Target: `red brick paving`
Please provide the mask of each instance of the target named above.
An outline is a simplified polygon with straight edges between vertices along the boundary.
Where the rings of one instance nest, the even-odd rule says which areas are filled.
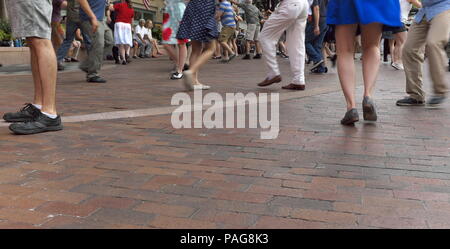
[[[267,89],[257,89],[254,84],[262,78],[260,61],[235,61],[230,65],[217,64],[213,61],[203,70],[202,81],[211,85],[213,90],[220,93],[240,91],[281,92],[282,96],[295,96],[280,102],[280,135],[276,140],[259,140],[259,129],[172,129],[169,115],[74,123],[66,123],[65,131],[31,136],[12,136],[5,126],[0,128],[0,228],[450,228],[450,222],[450,114],[449,104],[439,109],[395,107],[395,100],[404,95],[404,74],[382,64],[375,98],[379,112],[379,121],[375,124],[361,122],[354,127],[342,127],[338,121],[344,113],[344,104],[335,73],[319,76],[307,75],[308,89],[298,97],[275,86]],[[65,116],[169,106],[171,96],[182,89],[180,82],[167,80],[170,67],[166,58],[156,60],[136,61],[128,66],[112,67],[101,72],[110,81],[104,85],[91,85],[83,82],[83,73],[73,72],[60,74],[58,86],[58,108]],[[30,98],[30,76],[0,76],[0,112],[15,110]],[[288,71],[287,63],[282,61],[283,73]],[[307,94],[321,90],[322,94]],[[358,86],[358,100],[362,93]]]

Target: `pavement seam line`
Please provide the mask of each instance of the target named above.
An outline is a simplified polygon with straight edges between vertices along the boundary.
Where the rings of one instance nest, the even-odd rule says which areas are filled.
[[[61,118],[64,123],[71,123],[93,121],[111,120],[129,118],[142,117],[164,115],[170,114],[178,108],[178,106],[168,106],[164,107],[159,107],[143,109],[139,109],[122,111],[108,112],[79,115],[64,117]],[[333,86],[331,87],[325,87],[313,89],[307,92],[302,92],[280,93],[279,101],[285,101],[304,98],[309,97],[335,92],[340,90],[340,86]],[[193,103],[191,110],[184,110],[182,111],[192,112],[198,110]],[[5,121],[0,121],[0,127],[4,127],[9,126],[9,123],[3,122]],[[231,106],[231,102],[225,101],[221,103],[223,103],[223,107]],[[209,106],[203,106],[203,110],[209,109]],[[267,100],[266,102],[271,102],[271,100]]]

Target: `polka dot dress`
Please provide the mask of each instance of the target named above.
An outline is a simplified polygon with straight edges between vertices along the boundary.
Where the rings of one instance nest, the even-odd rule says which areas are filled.
[[[215,4],[215,0],[191,0],[187,6],[177,34],[177,39],[188,39],[196,41],[204,42],[208,42],[218,37],[217,23],[215,19],[215,13],[216,9]]]

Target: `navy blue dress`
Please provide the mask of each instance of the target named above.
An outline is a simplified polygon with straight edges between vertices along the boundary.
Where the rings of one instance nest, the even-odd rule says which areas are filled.
[[[212,40],[217,38],[219,34],[218,32],[217,23],[215,19],[216,6],[215,5],[215,0],[191,0],[188,4],[185,11],[182,19],[180,23],[179,29],[177,35],[177,39],[188,39],[196,41],[204,42],[208,42]]]
[[[327,22],[329,24],[341,25],[348,24],[359,24],[380,23],[388,26],[397,27],[402,26],[400,6],[399,0],[330,0],[328,5]]]

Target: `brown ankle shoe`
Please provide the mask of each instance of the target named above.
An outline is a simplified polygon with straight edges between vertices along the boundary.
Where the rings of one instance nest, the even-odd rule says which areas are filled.
[[[268,86],[272,84],[281,82],[282,81],[282,77],[279,75],[276,76],[271,79],[266,78],[265,80],[258,84],[258,86],[263,87]]]
[[[292,83],[286,86],[283,86],[282,89],[293,90],[305,90],[305,85],[292,84]]]

